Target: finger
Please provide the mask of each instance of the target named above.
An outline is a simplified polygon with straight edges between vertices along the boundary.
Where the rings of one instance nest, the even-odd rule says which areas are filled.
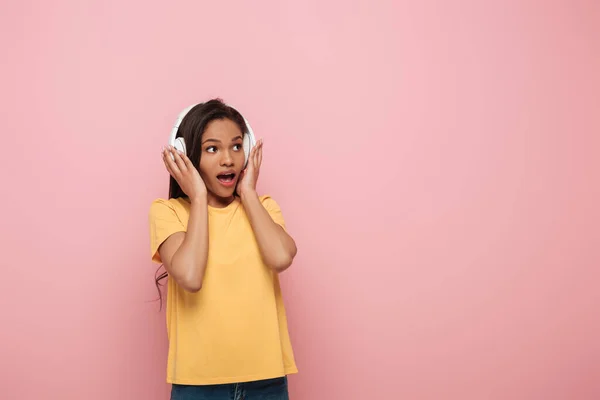
[[[172,150],[169,148],[167,148],[165,158],[166,162],[171,170],[171,174],[176,178],[180,175],[181,172],[178,166],[174,160],[173,161],[174,156]],[[171,157],[173,154],[173,158]]]
[[[248,167],[253,166],[254,164],[254,156],[258,147],[258,141],[255,146],[251,149],[250,154],[248,158]]]
[[[258,145],[255,153],[254,158],[255,167],[258,168],[260,164],[259,163],[259,156],[261,152],[262,146],[262,139],[261,139]]]
[[[259,145],[259,143],[257,143],[251,150],[249,157],[251,159],[255,156],[257,149]]]
[[[254,162],[252,157],[251,156],[248,160],[248,162],[246,167],[244,170],[244,174],[248,173],[252,174],[254,170]]]
[[[253,147],[248,158],[247,164],[245,168],[244,169],[245,172],[253,171],[254,167],[254,156],[256,147],[257,146]]]
[[[261,139],[261,146],[258,153],[258,165],[259,169],[262,163],[263,149],[263,145],[264,143]]]
[[[172,147],[171,151],[174,156],[175,162],[178,168],[183,172],[187,170],[187,168],[181,156],[181,152],[173,148]]]
[[[167,159],[171,157],[169,155],[167,152],[166,148],[163,148],[163,150],[161,154],[163,163],[164,163],[166,169],[169,173],[170,175],[174,177],[173,174],[173,172],[167,160]]]
[[[181,157],[184,162],[185,166],[189,169],[195,168],[191,161],[187,156],[186,154],[182,153]]]

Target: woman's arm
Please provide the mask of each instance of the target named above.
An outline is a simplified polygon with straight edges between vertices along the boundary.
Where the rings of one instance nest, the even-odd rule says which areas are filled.
[[[198,292],[201,288],[206,267],[208,255],[208,220],[207,189],[197,170],[186,155],[169,146],[162,153],[163,160],[167,169],[190,199],[191,204],[187,232],[177,232],[170,236],[158,249],[161,259],[169,275],[185,290],[191,292]]]
[[[278,272],[282,272],[290,266],[297,252],[296,244],[292,238],[281,226],[274,222],[268,212],[261,203],[256,190],[256,185],[262,160],[263,141],[261,138],[251,151],[248,160],[247,168],[243,171],[241,179],[238,183],[237,191],[241,198],[245,210],[255,235],[263,260],[268,267]]]
[[[208,252],[208,218],[207,201],[205,197],[204,199],[192,200],[189,219],[188,223],[187,232],[177,232],[167,238],[161,245],[158,250],[162,261],[169,275],[185,290],[191,292],[198,292],[201,288],[204,275],[206,269]]]
[[[297,252],[297,248],[294,240],[281,226],[274,222],[268,212],[263,206],[256,191],[246,191],[241,195],[242,203],[247,214],[252,227],[264,262],[269,267],[277,272],[281,272],[287,269],[291,264]]]

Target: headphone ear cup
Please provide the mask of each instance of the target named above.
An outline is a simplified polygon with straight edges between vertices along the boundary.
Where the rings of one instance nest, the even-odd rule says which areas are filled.
[[[182,153],[187,155],[185,142],[183,138],[181,137],[179,137],[175,139],[173,143],[173,147],[177,150],[182,152]],[[172,158],[174,159],[173,155]]]

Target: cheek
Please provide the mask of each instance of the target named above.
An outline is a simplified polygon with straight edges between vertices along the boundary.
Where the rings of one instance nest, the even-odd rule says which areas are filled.
[[[207,178],[208,174],[203,171],[199,171],[200,176],[202,180],[206,183],[207,182]]]
[[[241,162],[243,164],[245,158],[245,154],[243,150],[241,150],[235,153],[236,161]]]
[[[209,176],[211,171],[210,164],[206,158],[207,157],[203,157],[200,162],[199,165],[199,172],[204,181],[206,176]]]

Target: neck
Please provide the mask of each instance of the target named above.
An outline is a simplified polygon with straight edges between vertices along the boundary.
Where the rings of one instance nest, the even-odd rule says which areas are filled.
[[[210,192],[207,195],[207,204],[212,207],[217,208],[223,208],[227,206],[232,203],[235,199],[234,195],[227,197],[220,197]]]

